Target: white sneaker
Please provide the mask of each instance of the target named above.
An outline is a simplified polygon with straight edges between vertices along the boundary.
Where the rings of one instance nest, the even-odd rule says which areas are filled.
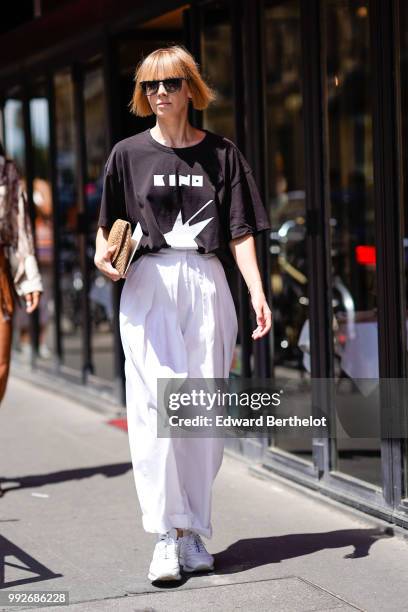
[[[181,580],[179,560],[180,539],[177,539],[177,533],[173,532],[176,530],[171,530],[164,534],[160,535],[155,547],[152,560],[149,569],[148,577],[152,582],[159,580],[167,581],[172,580]]]
[[[189,531],[181,538],[180,551],[180,564],[186,572],[202,571],[214,569],[214,557],[206,549],[199,534]]]

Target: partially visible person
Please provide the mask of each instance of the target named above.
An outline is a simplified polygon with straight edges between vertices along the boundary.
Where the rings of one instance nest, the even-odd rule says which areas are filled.
[[[35,253],[31,221],[28,208],[26,193],[20,176],[14,161],[6,156],[2,143],[0,141],[0,404],[4,397],[6,389],[10,366],[13,318],[16,303],[20,303],[29,315],[38,307],[43,289],[42,279],[39,270]]]
[[[53,226],[52,215],[53,209],[51,185],[48,181],[36,176],[33,181],[33,202],[36,210],[35,217],[36,257],[41,273],[43,291],[39,306],[39,356],[44,359],[51,359],[52,353],[47,345],[46,339],[50,317],[50,303],[52,299],[53,273]],[[13,326],[16,330],[21,356],[27,360],[31,359],[30,315],[23,308],[19,307],[15,311],[13,319]],[[26,189],[24,180],[22,180],[23,189]]]

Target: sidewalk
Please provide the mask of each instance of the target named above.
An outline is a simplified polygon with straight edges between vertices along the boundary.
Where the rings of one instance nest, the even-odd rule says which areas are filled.
[[[363,514],[344,512],[339,504],[325,503],[291,487],[282,479],[262,480],[249,473],[247,464],[227,454],[214,486],[213,509],[214,538],[205,541],[216,559],[216,570],[209,574],[193,575],[170,587],[154,587],[146,577],[156,537],[143,531],[133,478],[126,432],[107,424],[109,417],[11,376],[5,399],[0,409],[1,486],[10,489],[0,500],[0,594],[5,590],[68,590],[72,611],[228,611],[236,610],[288,612],[365,610],[371,612],[408,610],[408,539],[389,535],[378,524]],[[28,604],[23,607],[0,605],[0,610],[35,609]],[[36,610],[63,610],[62,605],[36,608]]]

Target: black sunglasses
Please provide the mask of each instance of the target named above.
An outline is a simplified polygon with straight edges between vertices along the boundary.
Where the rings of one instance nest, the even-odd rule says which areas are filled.
[[[167,93],[174,93],[180,91],[182,84],[182,80],[189,80],[184,77],[173,77],[160,80],[141,81],[140,84],[144,94],[148,95],[152,95],[156,94],[159,88],[159,84],[163,83]]]

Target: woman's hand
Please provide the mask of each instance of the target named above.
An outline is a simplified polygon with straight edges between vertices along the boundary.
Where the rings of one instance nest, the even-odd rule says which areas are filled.
[[[239,269],[242,274],[247,285],[251,296],[251,302],[256,314],[257,327],[252,334],[252,339],[256,340],[266,335],[270,331],[272,322],[272,314],[266,300],[257,261],[254,238],[252,234],[246,234],[230,241],[229,246]]]
[[[252,333],[252,339],[256,340],[266,335],[270,331],[272,323],[272,313],[267,303],[265,295],[263,291],[261,283],[256,283],[255,288],[250,291],[251,297],[251,302],[256,314],[256,321],[258,326]]]
[[[96,251],[94,259],[95,266],[106,276],[112,280],[116,281],[122,278],[122,275],[112,266],[111,261],[113,255],[117,247],[115,244],[111,246],[106,248],[102,247],[101,249]]]
[[[41,293],[42,292],[36,291],[28,293],[26,294],[25,295],[26,309],[26,313],[30,314],[32,312],[38,307],[40,299]]]
[[[122,278],[122,275],[112,266],[111,261],[113,255],[117,247],[116,245],[108,246],[108,242],[109,232],[108,228],[100,226],[97,231],[96,238],[96,244],[94,260],[95,266],[106,276],[112,280],[116,281]]]

